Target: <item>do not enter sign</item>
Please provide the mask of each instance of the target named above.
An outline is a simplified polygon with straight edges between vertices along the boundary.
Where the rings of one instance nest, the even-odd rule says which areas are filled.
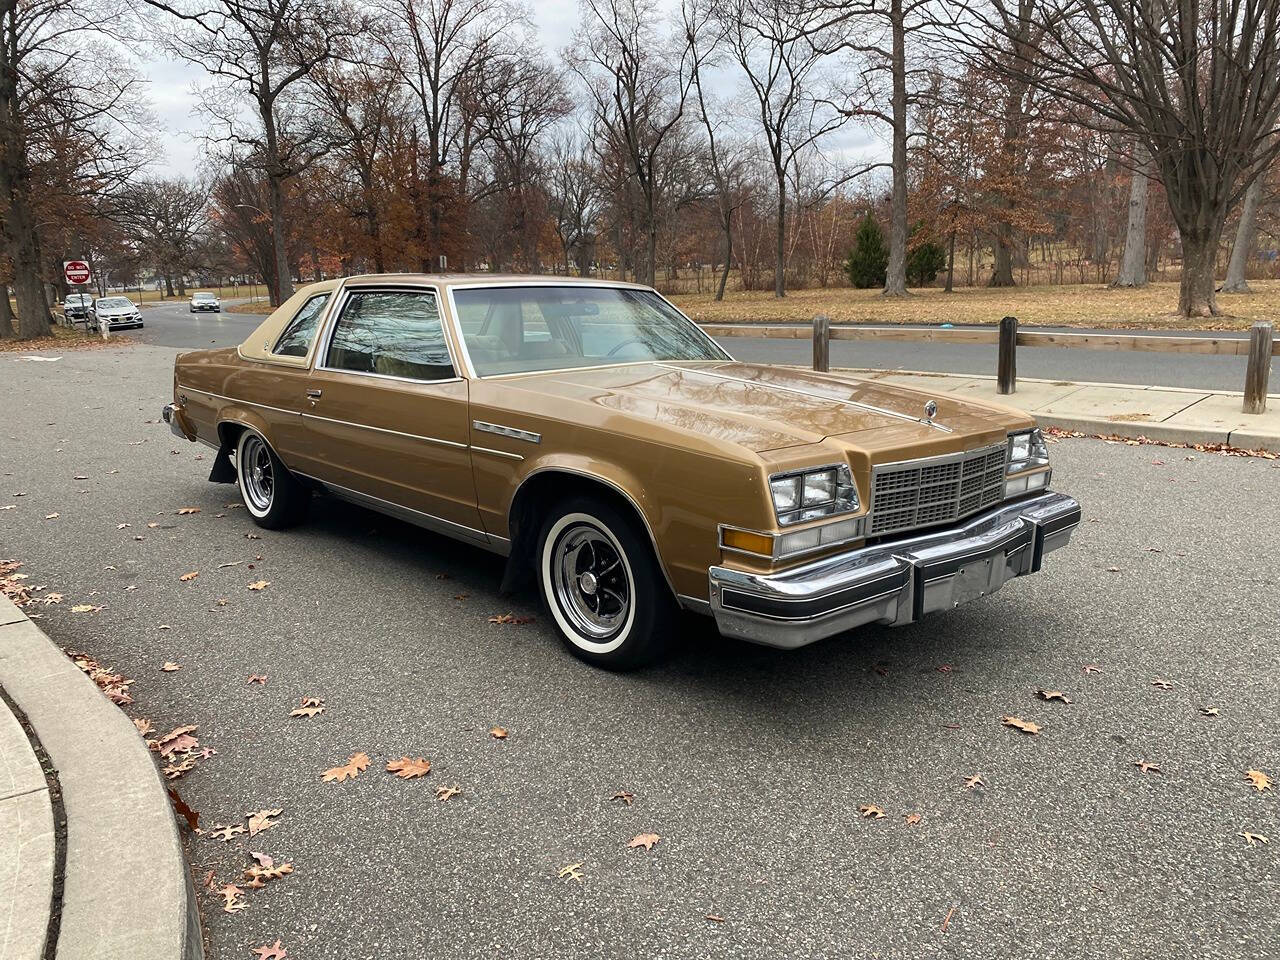
[[[88,263],[81,260],[64,261],[64,274],[66,282],[70,285],[84,285],[90,283],[91,275]]]

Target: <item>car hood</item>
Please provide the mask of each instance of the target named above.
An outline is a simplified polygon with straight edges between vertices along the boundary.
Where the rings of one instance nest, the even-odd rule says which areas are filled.
[[[1021,426],[1030,419],[1014,411],[873,381],[790,368],[736,362],[656,363],[564,371],[519,378],[521,388],[577,399],[759,452],[819,442],[832,437],[846,438],[853,446],[874,447],[935,441]],[[938,406],[933,423],[927,422],[925,404],[932,399]]]
[[[100,316],[106,317],[115,316],[131,316],[138,310],[134,305],[127,307],[105,307],[96,309],[96,313]]]

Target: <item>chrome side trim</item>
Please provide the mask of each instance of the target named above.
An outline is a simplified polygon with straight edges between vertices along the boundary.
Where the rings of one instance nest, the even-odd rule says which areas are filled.
[[[472,420],[472,426],[475,430],[479,431],[526,441],[536,444],[541,443],[541,434],[504,425],[478,420]]]
[[[286,409],[251,401],[231,397],[192,387],[179,385],[181,389],[204,395],[212,398],[224,400],[231,403],[242,404],[281,413],[291,416],[299,416],[299,411]],[[219,421],[223,423],[232,421]]]
[[[522,461],[525,459],[522,455],[500,450],[472,445],[471,449],[473,453],[486,454],[517,461]]]
[[[306,474],[294,471],[339,498],[441,534],[486,548],[505,557],[510,551],[510,541],[501,537],[492,537],[481,530],[394,503],[390,501]]]
[[[415,434],[322,416],[307,412],[301,414],[303,419],[311,419],[360,429],[364,429],[458,449],[468,449],[468,444],[445,439]]]
[[[946,433],[954,432],[951,428],[939,423],[863,402],[845,398],[834,397],[797,388],[737,377],[715,371],[700,369],[691,369],[686,372],[707,376],[715,379],[768,389],[773,389],[806,397],[855,407],[886,416],[930,427]],[[668,369],[686,371],[681,367],[671,367],[666,361],[654,361],[654,365]]]
[[[677,600],[681,608],[705,616],[713,616],[713,611],[708,600],[703,599],[681,594],[677,596]]]
[[[517,501],[521,489],[532,477],[545,472],[556,472],[583,477],[601,483],[617,492],[628,502],[640,518],[647,533],[661,572],[673,595],[678,595],[670,576],[652,528],[647,517],[631,495],[615,482],[601,476],[576,469],[559,466],[547,466],[537,468],[525,475],[512,495],[511,505]]]

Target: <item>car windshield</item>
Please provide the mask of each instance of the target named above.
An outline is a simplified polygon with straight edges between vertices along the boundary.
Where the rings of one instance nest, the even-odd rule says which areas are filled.
[[[67,296],[65,303],[69,305],[74,305],[78,306],[85,305],[90,302],[92,298],[87,295],[77,294],[72,294]]]
[[[478,375],[484,376],[643,361],[719,360],[732,359],[690,321],[650,290],[566,284],[454,288],[453,298],[467,351]]]
[[[193,299],[198,300],[212,300],[216,299],[214,295],[210,293],[197,293],[193,295]]]
[[[132,306],[132,302],[126,298],[122,297],[109,297],[99,299],[96,303],[97,308],[117,309]]]

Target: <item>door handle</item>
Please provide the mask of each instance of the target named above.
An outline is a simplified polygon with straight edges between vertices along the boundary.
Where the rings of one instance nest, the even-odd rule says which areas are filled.
[[[322,396],[322,390],[320,389],[311,388],[306,390],[306,393],[309,398],[316,399]]]

